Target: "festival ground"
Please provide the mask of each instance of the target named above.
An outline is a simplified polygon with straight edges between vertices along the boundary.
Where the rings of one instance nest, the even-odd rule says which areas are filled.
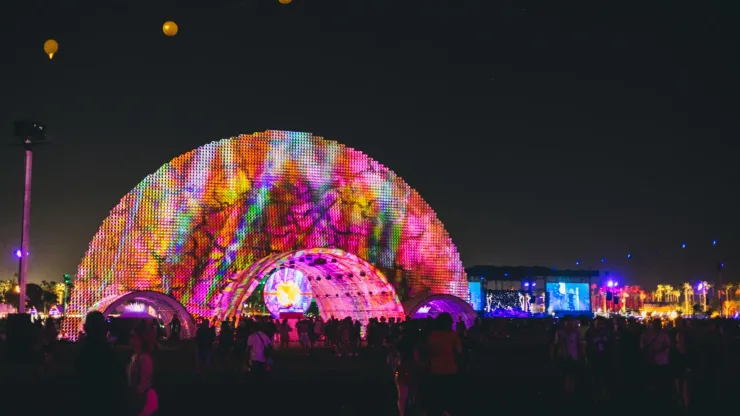
[[[277,351],[269,385],[260,387],[252,384],[246,376],[237,370],[237,365],[215,357],[211,371],[201,375],[195,375],[194,345],[188,341],[173,345],[165,345],[156,355],[156,387],[160,397],[160,415],[261,414],[284,415],[395,415],[396,394],[391,372],[385,364],[384,352],[363,350],[358,357],[336,357],[326,348],[317,348],[312,356],[307,356],[298,348]],[[559,394],[560,383],[556,372],[548,363],[548,345],[540,342],[513,343],[503,342],[480,354],[469,374],[461,378],[456,394],[460,405],[456,415],[527,414],[560,413],[567,409],[572,414],[589,414],[598,409],[599,414],[623,414],[626,410],[638,414],[649,406],[672,410],[670,403],[657,403],[640,385],[640,375],[636,374],[614,389],[611,401],[598,404],[588,399],[588,393],[573,401],[565,401]],[[6,375],[0,385],[0,396],[17,399],[10,405],[37,415],[74,409],[78,394],[70,380],[72,363],[77,351],[76,344],[60,345],[55,372],[47,377],[38,376],[32,368],[17,368],[3,360],[2,374]],[[721,401],[697,398],[696,411],[705,413],[707,404]],[[120,352],[123,360],[131,351],[122,346]],[[724,391],[731,391],[737,386],[725,385]],[[711,396],[722,397],[719,391]]]

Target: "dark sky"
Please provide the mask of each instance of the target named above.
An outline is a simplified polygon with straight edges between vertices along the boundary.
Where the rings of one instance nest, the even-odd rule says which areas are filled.
[[[446,225],[466,264],[573,266],[578,258],[584,267],[606,269],[630,282],[648,284],[714,277],[718,261],[726,261],[725,278],[740,278],[740,247],[737,190],[739,83],[737,7],[726,1],[684,2],[601,2],[425,0],[297,0],[283,7],[276,0],[92,1],[4,0],[0,6],[0,138],[11,143],[13,119],[32,118],[47,123],[53,145],[38,148],[35,158],[30,281],[60,279],[62,273],[74,273],[90,239],[111,208],[145,176],[179,154],[223,137],[269,129],[308,131],[364,151],[399,174],[429,202]],[[19,243],[22,194],[22,149],[5,145],[0,152],[0,278],[9,278],[18,267],[13,252]],[[47,38],[57,38],[61,49],[52,62],[46,58],[42,45]],[[160,32],[164,20],[177,20],[181,33],[169,39]]]

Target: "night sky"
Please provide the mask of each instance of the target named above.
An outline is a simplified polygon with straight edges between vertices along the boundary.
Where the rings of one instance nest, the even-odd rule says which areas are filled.
[[[12,121],[28,117],[48,125],[50,145],[37,148],[34,170],[30,281],[60,280],[63,273],[73,273],[94,234],[113,206],[144,177],[179,154],[220,138],[270,129],[308,131],[363,151],[399,174],[432,205],[459,247],[464,264],[529,265],[607,270],[625,282],[649,285],[715,278],[717,262],[725,261],[725,280],[740,278],[738,131],[740,84],[738,9],[729,1],[683,2],[600,2],[424,0],[297,0],[285,7],[276,0],[49,1],[5,0],[0,6],[0,138],[12,144]],[[14,251],[20,242],[23,160],[21,147],[1,146],[0,157],[0,279],[10,278],[17,269]],[[43,52],[43,42],[54,37],[61,49],[51,62]],[[166,19],[178,22],[180,34],[165,38],[160,27]]]

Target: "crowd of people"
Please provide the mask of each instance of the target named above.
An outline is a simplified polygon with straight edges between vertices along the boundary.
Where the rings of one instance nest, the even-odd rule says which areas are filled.
[[[430,319],[391,323],[389,328],[380,330],[390,351],[389,360],[394,370],[398,394],[399,415],[403,415],[410,411],[426,415],[450,414],[460,405],[456,402],[460,378],[476,370],[492,353],[490,345],[505,343],[511,336],[518,336],[520,341],[528,335],[546,339],[549,346],[549,365],[544,365],[542,371],[561,381],[554,393],[559,401],[605,406],[618,405],[619,398],[639,390],[650,398],[640,407],[644,408],[688,410],[692,408],[694,395],[701,396],[701,408],[707,409],[722,402],[720,398],[734,386],[739,357],[730,350],[731,343],[740,333],[737,320],[630,320],[619,317],[611,319],[600,317],[593,319],[566,316],[559,320],[537,319],[524,320],[514,319],[477,320],[469,329],[460,319],[454,326],[450,315],[441,314],[434,320]]]
[[[401,321],[381,317],[371,319],[366,326],[349,318],[341,319],[302,318],[293,321],[259,317],[213,323],[207,319],[201,319],[195,338],[195,369],[198,374],[209,373],[213,355],[244,372],[256,383],[263,384],[269,380],[276,349],[299,348],[310,359],[318,350],[340,357],[383,357],[388,367],[388,382],[395,380],[399,415],[449,415],[455,413],[465,377],[475,372],[494,352],[491,348],[515,340],[550,347],[541,353],[550,364],[542,372],[551,371],[551,380],[561,380],[555,391],[561,399],[608,405],[631,388],[645,393],[653,404],[686,410],[695,407],[695,398],[704,394],[704,404],[713,402],[732,386],[739,362],[730,345],[740,334],[740,328],[735,320],[641,320],[565,317],[561,319],[479,319],[470,327],[444,312],[435,318]],[[111,325],[100,312],[91,312],[86,319],[74,366],[75,377],[84,392],[108,404],[111,413],[149,415],[157,412],[159,399],[154,388],[154,357],[164,339],[154,321],[142,320],[133,327],[127,342],[131,347],[131,357],[126,366],[120,360],[110,333]],[[53,367],[58,335],[56,320],[34,323],[34,346],[42,372]],[[175,317],[168,325],[169,341],[180,342],[181,324]]]
[[[712,398],[720,397],[734,382],[734,372],[737,368],[737,355],[730,352],[731,341],[737,336],[737,320],[699,320],[683,319],[667,320],[655,319],[644,322],[620,318],[608,319],[600,316],[595,319],[565,317],[550,329],[551,357],[559,370],[563,381],[563,394],[572,396],[580,391],[589,390],[597,401],[607,401],[614,392],[623,392],[626,386],[635,387],[646,392],[652,398],[650,402],[657,406],[671,406],[685,410],[691,408],[694,394],[703,395],[704,404],[717,403]]]

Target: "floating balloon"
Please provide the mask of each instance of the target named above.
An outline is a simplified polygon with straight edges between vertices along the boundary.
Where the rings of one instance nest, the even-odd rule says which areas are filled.
[[[44,44],[44,50],[50,59],[52,59],[55,54],[57,53],[58,49],[58,42],[53,39],[48,39]]]
[[[162,29],[164,34],[169,37],[175,36],[178,32],[178,26],[175,22],[171,21],[166,21],[163,25]]]
[[[293,1],[291,0],[279,0],[279,3],[285,5],[289,4]]]

